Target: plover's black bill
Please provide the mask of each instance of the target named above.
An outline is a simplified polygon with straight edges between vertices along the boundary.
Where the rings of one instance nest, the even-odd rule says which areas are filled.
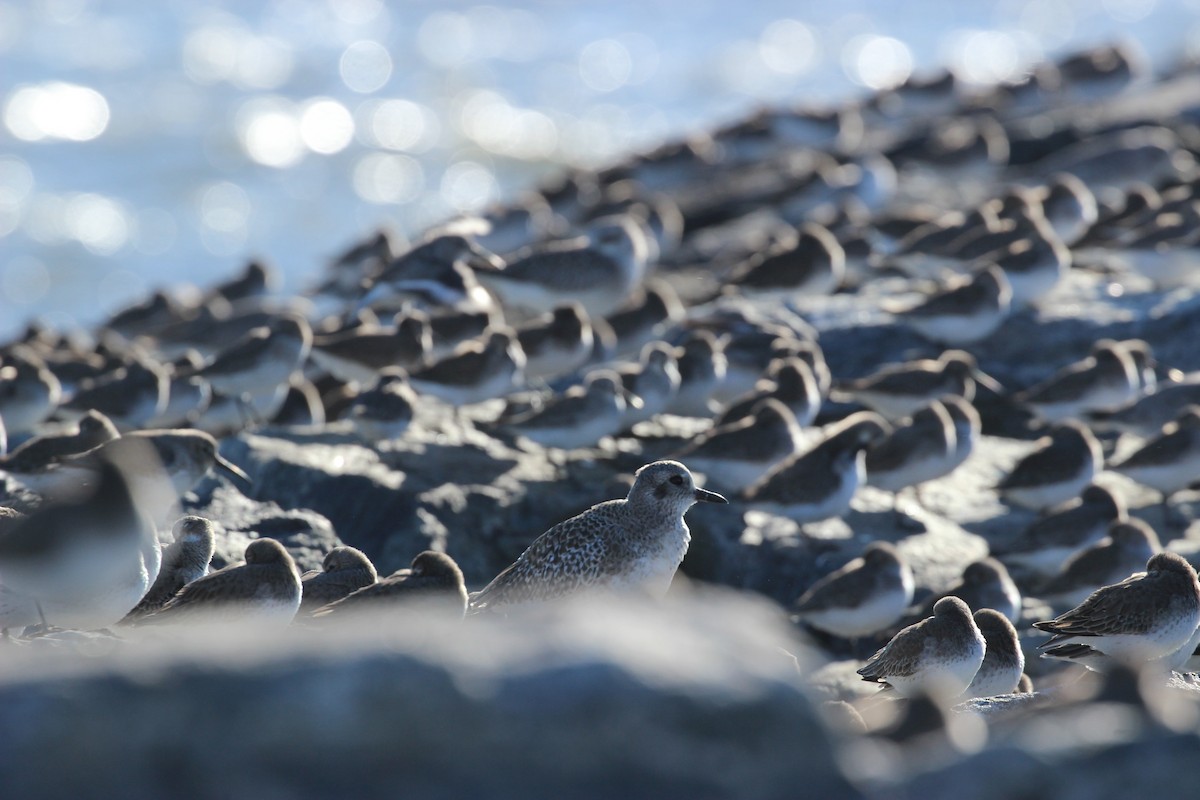
[[[727,504],[728,500],[723,496],[717,493],[704,489],[696,488],[694,494],[696,501],[716,503]]]
[[[240,479],[247,484],[253,483],[250,478],[241,468],[217,454],[215,456],[215,465],[231,475]]]

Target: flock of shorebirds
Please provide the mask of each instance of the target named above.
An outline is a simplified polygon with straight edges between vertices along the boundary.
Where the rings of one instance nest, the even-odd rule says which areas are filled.
[[[1029,411],[1044,435],[995,487],[1004,503],[1041,513],[1036,521],[992,555],[967,567],[958,586],[914,609],[914,574],[896,547],[881,541],[807,589],[791,609],[797,621],[828,636],[885,643],[858,671],[904,696],[979,697],[1029,689],[1019,637],[1023,591],[1065,611],[1034,626],[1051,634],[1043,654],[1102,670],[1107,663],[1186,669],[1200,638],[1200,589],[1194,569],[1095,476],[1107,467],[1161,493],[1165,505],[1200,478],[1200,381],[1158,364],[1144,340],[1104,341],[1036,384],[1009,390],[981,371],[971,350],[1020,315],[1035,319],[1074,275],[1153,293],[1200,286],[1199,125],[1183,111],[1146,118],[1104,114],[1134,90],[1158,87],[1126,49],[1103,46],[1038,68],[1024,82],[969,93],[950,76],[907,84],[834,110],[775,109],[597,172],[575,172],[501,210],[445,224],[411,245],[383,230],[334,260],[325,278],[302,298],[272,296],[272,270],[256,261],[235,279],[207,291],[164,292],[113,315],[89,335],[34,326],[0,349],[0,419],[13,447],[0,461],[11,506],[0,518],[0,628],[33,635],[60,628],[138,627],[225,615],[269,621],[320,620],[354,609],[416,603],[451,616],[511,609],[586,591],[666,593],[690,542],[683,515],[697,501],[737,504],[807,524],[845,515],[864,484],[898,495],[955,472],[983,442],[977,390]],[[217,452],[219,439],[265,425],[343,425],[373,445],[400,440],[426,407],[452,405],[456,423],[529,447],[600,452],[674,416],[696,419],[674,455],[639,469],[626,499],[601,503],[545,532],[509,567],[472,595],[451,556],[429,550],[386,578],[353,546],[329,551],[322,570],[301,575],[286,548],[270,538],[252,540],[242,562],[210,573],[216,525],[196,515],[175,520],[170,544],[159,544],[183,497],[215,467],[236,483],[250,480]],[[839,380],[803,310],[828,295],[882,292],[881,310],[928,341],[931,357],[880,366],[868,376]],[[1101,440],[1115,431],[1145,437],[1143,446],[1107,464]]]

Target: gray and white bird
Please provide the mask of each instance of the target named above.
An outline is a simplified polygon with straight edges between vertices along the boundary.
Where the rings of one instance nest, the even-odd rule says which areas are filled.
[[[362,586],[340,599],[330,603],[314,612],[314,621],[351,612],[382,608],[396,608],[447,619],[461,619],[467,610],[468,596],[461,569],[449,555],[432,551],[423,551],[414,558],[409,568],[399,570],[386,577]]]
[[[796,420],[789,408],[779,401],[769,397],[757,402],[748,416],[708,430],[676,454],[677,459],[688,462],[690,468],[707,476],[710,484],[723,491],[737,492],[757,482],[778,463],[792,456],[801,447],[802,435]]]
[[[497,297],[505,309],[529,315],[546,313],[565,303],[579,302],[594,315],[605,316],[620,308],[640,284],[646,274],[647,246],[644,234],[631,219],[617,217],[598,222],[580,239],[550,244],[510,261],[503,269],[476,269],[477,279]]]
[[[980,371],[973,356],[962,350],[945,351],[938,359],[925,359],[887,366],[874,373],[858,379],[843,382],[834,389],[835,399],[848,399],[862,403],[890,419],[898,419],[909,416],[930,403],[948,394],[962,397],[969,401],[974,398],[977,383],[998,394],[1003,389],[994,379]]]
[[[1105,487],[1094,484],[1084,489],[1077,501],[1059,508],[1036,519],[1003,548],[999,557],[1006,563],[1040,575],[1051,575],[1061,568],[1065,560],[1080,550],[1102,539],[1108,532],[1111,524],[1125,520],[1126,512],[1123,500]]]
[[[310,614],[330,604],[338,601],[358,590],[376,583],[379,576],[370,559],[360,550],[345,545],[332,548],[324,557],[321,570],[312,570],[301,575],[302,599],[299,614]]]
[[[627,400],[640,403],[636,398],[628,398],[618,375],[610,370],[598,370],[589,373],[584,384],[570,389],[552,399],[542,408],[511,420],[505,425],[509,430],[544,447],[551,447],[566,450],[596,446],[603,438],[618,433],[624,426]]]
[[[1132,665],[1163,658],[1176,652],[1187,643],[1200,625],[1200,589],[1195,570],[1178,553],[1162,552],[1153,556],[1147,563],[1145,572],[1138,572],[1121,582],[1098,589],[1079,605],[1052,620],[1035,622],[1034,627],[1052,634],[1051,638],[1041,646],[1046,657],[1071,659],[1083,654],[1076,645]]]
[[[1137,518],[1113,522],[1108,529],[1107,535],[1089,546],[1080,549],[1062,562],[1059,571],[1043,584],[1037,593],[1040,597],[1060,607],[1071,607],[1080,604],[1094,591],[1100,587],[1117,583],[1140,571],[1150,558],[1162,549],[1157,535],[1149,525]]]
[[[1015,692],[1020,684],[1025,666],[1025,657],[1019,642],[1017,632],[1010,620],[1000,612],[985,607],[974,612],[973,617],[986,643],[986,649],[982,663],[963,695],[964,699],[991,697]]]
[[[957,459],[956,431],[952,418],[941,402],[936,401],[916,412],[910,419],[894,428],[887,437],[871,446],[866,452],[866,479],[868,484],[898,494],[912,486],[920,504],[920,484],[945,476],[955,468]]]
[[[245,562],[229,566],[200,578],[186,585],[168,602],[157,611],[138,619],[137,625],[152,625],[210,621],[248,623],[270,626],[283,626],[291,622],[300,607],[302,591],[299,572],[291,555],[277,540],[261,537],[250,542],[245,551]]]
[[[472,610],[501,610],[506,607],[549,600],[583,592],[643,592],[652,596],[664,596],[687,550],[691,537],[683,515],[697,501],[722,503],[727,502],[721,495],[696,487],[686,466],[674,461],[657,461],[639,468],[626,499],[606,501],[556,525],[534,540],[519,558],[470,599]]]
[[[109,419],[98,411],[89,411],[79,420],[77,429],[73,432],[61,432],[33,437],[0,459],[0,471],[10,471],[16,473],[39,472],[66,458],[84,453],[118,437],[118,430]]]
[[[1049,434],[1036,441],[1037,448],[1019,461],[997,486],[1005,502],[1034,510],[1040,510],[1060,505],[1079,495],[1090,483],[1103,464],[1101,448],[1096,438],[1086,426],[1070,419],[1052,428]]]
[[[382,372],[373,386],[355,396],[342,414],[342,418],[351,422],[356,432],[368,442],[390,441],[400,438],[412,422],[418,397],[407,382],[406,376],[399,370],[386,369]]]
[[[862,555],[820,579],[805,591],[795,602],[791,610],[801,621],[832,635],[854,639],[871,636],[887,628],[899,620],[912,600],[914,589],[913,573],[907,562],[891,543],[877,541],[868,545]]]
[[[1156,490],[1161,494],[1165,503],[1176,493],[1195,484],[1200,474],[1200,406],[1190,406],[1175,420],[1163,427],[1161,432],[1138,449],[1111,466],[1113,470]]]
[[[944,597],[934,606],[933,615],[901,630],[857,671],[865,681],[879,683],[908,699],[925,693],[943,702],[948,702],[962,694],[971,683],[983,662],[986,642],[965,602],[956,597]]]
[[[593,329],[587,313],[580,304],[572,302],[558,307],[548,314],[524,323],[516,329],[517,339],[526,357],[525,376],[529,381],[544,380],[573,373],[587,362],[592,355],[594,343]]]
[[[860,412],[850,416],[830,429],[824,438],[807,451],[793,457],[775,467],[764,477],[741,493],[741,499],[762,510],[787,516],[802,524],[839,516],[849,511],[851,500],[866,477],[865,451],[890,431],[890,426],[878,415],[871,412]]]
[[[1102,340],[1094,345],[1090,356],[1063,368],[1041,383],[1014,395],[1015,401],[1028,407],[1047,422],[1058,422],[1069,418],[1082,419],[1087,412],[1113,410],[1132,402],[1137,396],[1141,381],[1131,356],[1119,343],[1111,340]]]
[[[955,283],[927,297],[916,304],[896,312],[899,319],[925,339],[945,345],[960,347],[986,339],[998,329],[1011,311],[1012,290],[1007,277],[1000,267],[993,265],[960,282]]]
[[[470,405],[503,396],[522,386],[525,357],[513,333],[507,330],[494,330],[483,339],[462,344],[450,355],[410,375],[409,383],[419,394],[432,396],[457,407]]]
[[[214,551],[214,524],[203,517],[189,515],[179,519],[173,527],[174,541],[163,549],[161,563],[158,574],[150,588],[138,603],[122,620],[122,624],[127,624],[147,614],[155,612],[172,599],[183,587],[207,574]]]

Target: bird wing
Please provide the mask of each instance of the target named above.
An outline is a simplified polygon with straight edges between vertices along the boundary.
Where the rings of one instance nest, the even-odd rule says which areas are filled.
[[[601,576],[611,548],[604,526],[595,522],[593,512],[607,503],[555,525],[536,539],[516,561],[503,571],[471,599],[471,607],[476,610],[500,605],[543,600],[572,593],[595,583]]]
[[[1035,622],[1034,627],[1057,635],[1042,647],[1058,643],[1059,636],[1099,636],[1115,634],[1138,634],[1150,630],[1155,620],[1172,602],[1173,592],[1149,592],[1142,582],[1153,579],[1145,573],[1137,573],[1120,583],[1101,588],[1094,592],[1077,607],[1066,612],[1053,620]]]

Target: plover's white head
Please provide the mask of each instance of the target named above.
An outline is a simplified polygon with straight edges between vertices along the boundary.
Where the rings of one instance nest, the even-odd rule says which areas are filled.
[[[642,507],[656,507],[668,509],[675,514],[681,515],[697,501],[721,503],[728,503],[724,497],[716,493],[696,487],[692,475],[684,465],[676,461],[662,460],[644,466],[635,473],[635,482],[627,497],[629,503]]]

